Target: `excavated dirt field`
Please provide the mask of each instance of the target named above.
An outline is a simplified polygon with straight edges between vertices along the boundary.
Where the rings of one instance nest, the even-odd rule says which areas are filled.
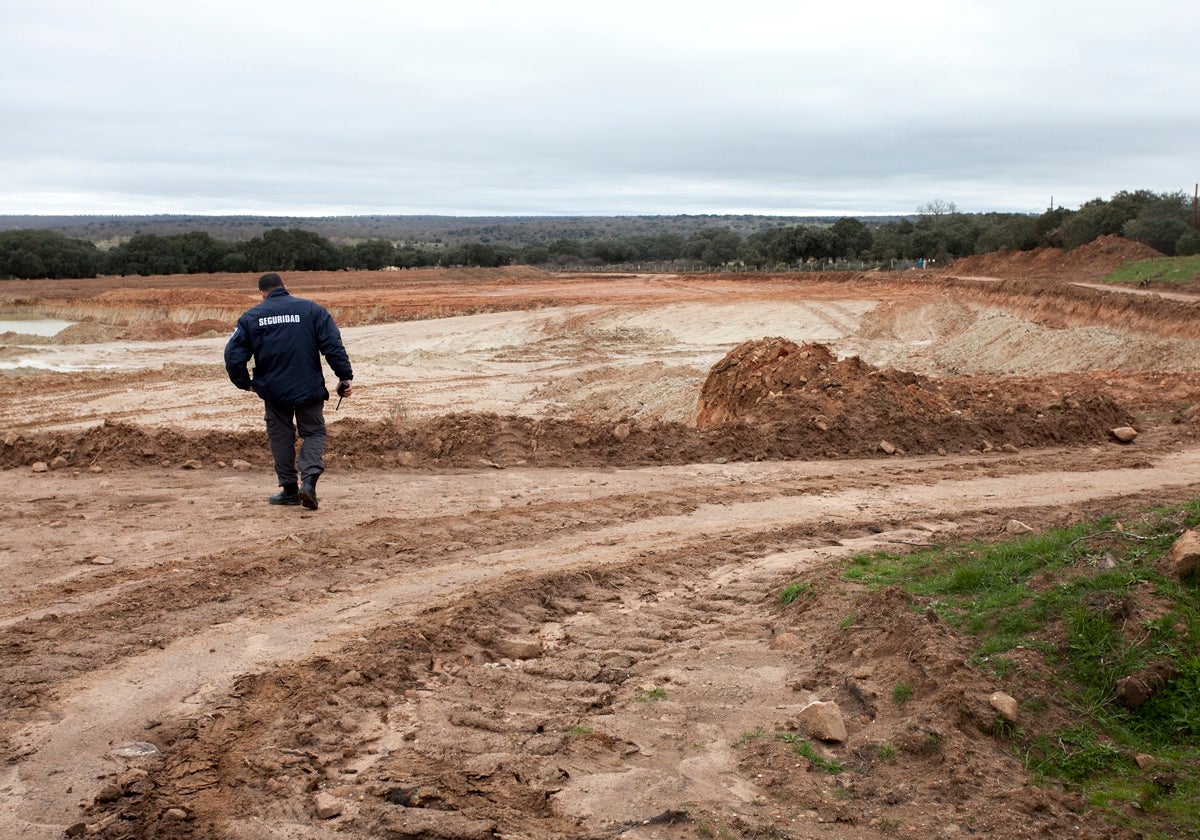
[[[356,371],[356,393],[333,410],[319,511],[267,506],[274,485],[258,403],[226,381],[220,351],[237,315],[256,302],[252,275],[0,283],[0,317],[36,315],[78,322],[54,337],[0,334],[2,677],[0,836],[18,838],[763,838],[1119,836],[1070,789],[1036,784],[986,724],[987,697],[1001,689],[1022,700],[1020,673],[1006,683],[968,663],[971,645],[895,590],[869,591],[839,576],[848,558],[861,552],[1005,536],[1015,519],[1037,529],[1193,499],[1200,493],[1200,297],[1112,293],[1083,285],[1137,251],[1110,241],[1059,264],[1043,253],[1036,272],[968,263],[947,273],[701,276],[557,276],[526,269],[314,274],[285,277],[292,292],[323,302],[337,317]],[[846,740],[815,745],[843,771],[824,774],[772,733],[798,733],[797,714],[812,700],[836,700],[845,716]],[[783,607],[781,589],[800,580],[812,596]],[[896,683],[911,684],[914,698],[900,707],[889,699]],[[1129,425],[1139,434],[1124,444],[1111,431]]]

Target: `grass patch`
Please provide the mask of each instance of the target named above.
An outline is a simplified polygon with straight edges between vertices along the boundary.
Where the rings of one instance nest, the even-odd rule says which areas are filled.
[[[806,739],[790,733],[780,733],[775,737],[790,744],[795,752],[806,759],[817,769],[823,772],[835,775],[842,772],[843,766],[841,762],[835,759],[829,759],[819,754],[811,742]]]
[[[1020,726],[993,726],[993,735],[1011,746],[1036,781],[1066,783],[1097,804],[1112,824],[1130,827],[1148,837],[1200,836],[1200,583],[1182,583],[1157,571],[1179,533],[1200,524],[1200,500],[1185,505],[1148,512],[1123,525],[1111,517],[1041,534],[1026,535],[997,544],[976,543],[933,548],[900,555],[876,553],[853,557],[842,575],[873,590],[896,586],[914,596],[914,610],[932,609],[954,629],[973,640],[972,663],[1002,680],[1019,680],[1023,697]],[[1132,709],[1118,699],[1117,684],[1122,679],[1162,661],[1172,664],[1175,676],[1144,705]],[[1046,666],[1038,670],[1016,667],[1017,652],[1040,655]],[[1133,758],[1141,753],[1155,756],[1157,771],[1139,767]],[[891,697],[900,706],[912,695],[897,683]],[[1063,713],[1074,719],[1068,727],[1061,724]],[[1039,727],[1039,719],[1060,722]]]
[[[1200,278],[1200,254],[1182,257],[1169,257],[1140,260],[1126,262],[1116,270],[1105,277],[1102,282],[1121,284],[1140,284],[1146,282],[1157,282],[1181,284]]]
[[[913,694],[913,690],[911,685],[906,683],[897,683],[892,690],[892,700],[898,706],[902,706],[912,698]]]
[[[754,741],[762,739],[767,736],[766,730],[759,728],[751,732],[746,732],[741,735],[736,743],[737,746],[741,746]]]
[[[635,693],[635,699],[640,702],[645,702],[650,703],[666,699],[667,695],[664,689],[660,688],[646,689],[638,688]]]
[[[809,584],[802,582],[795,582],[786,586],[781,592],[780,598],[783,605],[786,606],[790,605],[802,597],[815,597]]]
[[[1094,727],[1085,724],[1081,724],[1063,731],[1043,734],[1033,738],[1025,762],[1028,769],[1037,777],[1048,777],[1074,782],[1081,782],[1102,771],[1111,770],[1131,762],[1114,743],[1104,739]]]
[[[810,741],[792,733],[779,733],[769,736],[766,730],[759,728],[751,732],[743,733],[736,742],[736,746],[743,746],[749,743],[768,737],[789,743],[797,754],[805,758],[815,767],[824,772],[835,774],[842,772],[842,763],[834,759],[828,759],[818,753],[816,749]],[[894,748],[890,754],[894,755]]]

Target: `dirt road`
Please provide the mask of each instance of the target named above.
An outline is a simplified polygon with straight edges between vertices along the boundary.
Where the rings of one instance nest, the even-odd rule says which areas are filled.
[[[183,329],[237,316],[244,277],[83,285],[54,299],[14,288],[10,308],[93,316],[90,342],[6,340],[0,428],[6,490],[0,546],[5,769],[0,791],[0,835],[16,837],[567,837],[824,836],[1104,834],[1109,829],[1067,792],[1030,787],[1018,761],[954,710],[1003,686],[967,662],[967,641],[913,613],[891,593],[867,593],[839,577],[840,564],[853,553],[974,538],[1078,521],[1090,514],[1193,499],[1200,489],[1200,444],[1192,420],[1200,347],[1189,302],[1166,301],[1130,331],[1127,310],[1064,292],[1054,320],[1018,286],[1004,296],[933,278],[580,278],[436,275],[297,277],[292,288],[338,309],[356,371],[356,394],[332,419],[330,457],[318,512],[266,506],[272,487],[258,409],[223,379],[220,330],[154,340],[164,318]],[[767,382],[748,422],[696,429],[699,393],[715,366],[740,344],[771,336],[827,346],[842,361],[783,384]],[[801,708],[835,698],[846,712],[847,740],[817,747],[845,771],[822,774],[771,733],[792,731]],[[899,679],[916,685],[923,702],[899,709],[881,700]],[[785,609],[778,593],[800,579],[815,596]],[[1119,444],[1108,429],[1118,419],[1138,427],[1134,443]]]

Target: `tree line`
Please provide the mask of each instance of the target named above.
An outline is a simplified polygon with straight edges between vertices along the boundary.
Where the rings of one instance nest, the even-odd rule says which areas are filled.
[[[563,240],[617,239],[644,235],[675,234],[687,237],[706,227],[724,227],[744,236],[769,228],[797,224],[830,225],[839,216],[823,216],[723,214],[690,214],[635,216],[459,216],[405,215],[316,216],[312,217],[160,214],[140,215],[79,215],[73,216],[0,214],[0,230],[45,229],[97,243],[103,248],[139,234],[172,235],[203,231],[222,241],[247,240],[274,229],[298,229],[313,232],[340,244],[379,239],[399,243],[450,247],[470,243],[499,244],[520,247]],[[912,215],[905,213],[873,217],[878,223]]]
[[[398,244],[385,238],[338,244],[310,230],[275,228],[245,240],[222,240],[202,231],[174,234],[138,234],[108,249],[48,229],[0,231],[0,276],[26,279],[86,277],[101,275],[150,275],[468,266],[492,267],[522,264],[555,268],[653,265],[675,269],[786,270],[812,266],[887,266],[924,260],[946,263],[958,257],[1004,250],[1028,250],[1047,246],[1071,249],[1112,233],[1144,243],[1169,256],[1200,254],[1200,234],[1192,226],[1194,208],[1186,194],[1138,190],[1087,202],[1077,210],[1056,207],[1038,215],[1007,213],[960,213],[952,202],[934,201],[917,209],[916,216],[877,222],[844,216],[828,224],[781,224],[744,235],[723,225],[706,226],[687,235],[674,233],[566,237],[517,245],[492,242]]]

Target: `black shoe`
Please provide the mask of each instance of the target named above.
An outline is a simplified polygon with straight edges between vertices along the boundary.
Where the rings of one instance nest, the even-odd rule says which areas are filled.
[[[268,502],[273,505],[278,505],[295,506],[301,504],[301,499],[295,483],[282,486],[280,492],[269,497]]]
[[[316,482],[315,478],[308,478],[303,481],[299,489],[297,498],[299,503],[305,508],[310,510],[314,510],[318,509],[318,500],[315,489]]]

